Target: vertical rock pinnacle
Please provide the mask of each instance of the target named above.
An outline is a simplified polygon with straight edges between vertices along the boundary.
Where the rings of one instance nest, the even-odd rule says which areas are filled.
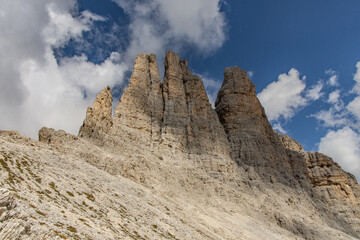
[[[264,110],[256,96],[255,87],[248,77],[246,72],[238,67],[225,68],[224,77],[224,81],[217,97],[215,105],[219,118],[225,129],[229,140],[233,159],[240,164],[250,165],[256,169],[260,176],[272,175],[279,176],[279,171],[285,177],[291,172],[291,167],[284,148],[276,135],[273,131],[271,126],[265,114]]]
[[[211,151],[226,152],[227,148],[227,141],[225,133],[218,119],[216,112],[211,107],[203,83],[199,77],[191,73],[186,60],[180,60],[178,55],[168,50],[165,59],[165,71],[163,83],[161,83],[156,58],[154,54],[141,54],[137,56],[130,81],[129,85],[125,90],[118,105],[115,110],[113,131],[120,137],[126,134],[135,141],[141,141],[142,144],[179,150],[185,152],[189,151],[197,153]]]
[[[109,133],[113,124],[112,117],[112,96],[110,87],[108,86],[107,88],[103,88],[96,98],[92,106],[93,107],[88,107],[85,120],[84,120],[83,124],[80,128],[78,136],[81,137],[89,137],[101,140],[104,134]]]
[[[202,80],[188,69],[188,62],[185,60],[180,60],[177,54],[167,51],[165,61],[165,74],[163,84],[164,112],[162,135],[162,141],[178,149],[185,149],[190,152],[195,153],[200,153],[213,152],[222,153],[227,152],[227,141],[225,133],[219,121],[216,113],[212,108],[209,102]]]
[[[155,54],[139,54],[136,59],[135,62],[132,75],[128,86],[124,91],[120,101],[115,110],[114,122],[118,128],[122,128],[122,130],[127,131],[130,136],[134,136],[137,134],[132,131],[135,130],[140,130],[145,141],[157,141],[160,137],[161,122],[163,117],[163,103],[161,85],[161,79],[159,73]]]

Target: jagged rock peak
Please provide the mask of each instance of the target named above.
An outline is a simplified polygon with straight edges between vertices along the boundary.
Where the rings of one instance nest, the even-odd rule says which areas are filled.
[[[165,66],[165,71],[163,83],[161,81],[155,55],[153,54],[139,54],[136,59],[128,87],[125,89],[120,101],[115,110],[113,131],[117,135],[123,135],[124,133],[132,139],[143,142],[143,144],[158,147],[161,145],[184,151],[191,149],[198,152],[206,148],[210,149],[209,142],[226,142],[226,137],[224,131],[218,119],[216,112],[211,108],[202,80],[197,76],[192,74],[188,68],[188,64],[186,60],[181,60],[177,54],[171,51],[167,51],[164,64]],[[226,146],[217,149],[226,149]]]
[[[129,85],[125,90],[116,110],[112,125],[111,112],[111,92],[109,88],[103,89],[89,110],[78,138],[61,130],[42,128],[39,133],[39,142],[22,136],[15,132],[0,131],[0,184],[0,239],[85,239],[90,237],[94,239],[305,239],[360,239],[360,190],[355,178],[345,172],[329,158],[319,153],[306,152],[290,137],[277,134],[273,131],[257,98],[254,85],[247,76],[246,72],[236,67],[225,69],[224,81],[216,102],[216,111],[211,108],[201,79],[189,71],[187,63],[172,52],[167,52],[165,60],[165,76],[162,84],[158,71],[155,54],[140,54],[136,59]]]
[[[146,142],[150,142],[149,138],[154,139],[159,139],[160,133],[163,110],[163,103],[161,85],[161,79],[159,73],[155,54],[139,54],[136,58],[129,84],[127,88],[125,89],[119,102],[115,110],[114,119],[114,124],[116,127],[114,128],[115,134],[120,135],[125,131],[129,136],[131,138],[137,139],[139,135],[141,135],[141,139]],[[135,132],[139,129],[141,133]]]
[[[113,124],[112,115],[112,97],[111,90],[109,86],[102,89],[100,93],[97,96],[92,106],[87,109],[86,113],[86,117],[83,124],[80,128],[78,136],[81,137],[90,137],[101,140],[103,135],[110,132]]]
[[[265,114],[264,110],[256,96],[255,86],[248,77],[245,71],[236,66],[227,68],[224,70],[224,80],[221,88],[218,93],[215,105],[220,120],[227,134],[230,143],[232,158],[241,165],[249,165],[256,168],[259,176],[268,176],[269,174],[278,178],[286,177],[282,180],[287,183],[291,167],[287,156],[285,150],[276,134],[274,132]]]
[[[188,62],[185,60],[180,60],[178,55],[170,51],[167,51],[165,61],[165,74],[163,84],[164,111],[162,135],[164,142],[168,142],[173,146],[180,149],[191,149],[192,152],[226,152],[228,148],[226,136],[216,113],[212,108],[209,102],[207,94],[205,90],[204,85],[200,77],[192,74],[188,67]]]

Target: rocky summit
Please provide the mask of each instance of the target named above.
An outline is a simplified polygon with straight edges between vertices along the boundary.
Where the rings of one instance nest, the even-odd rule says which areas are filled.
[[[223,84],[216,98],[215,109],[210,104],[201,79],[190,71],[186,60],[180,60],[177,54],[167,51],[165,61],[165,71],[163,81],[160,76],[155,54],[141,54],[137,56],[130,81],[113,113],[111,88],[105,87],[97,96],[92,107],[87,108],[86,117],[77,136],[45,127],[39,131],[39,142],[12,131],[0,131],[0,239],[215,239],[253,240],[258,239],[312,239],[317,240],[360,239],[360,187],[354,176],[344,171],[330,158],[317,152],[306,152],[299,143],[288,136],[277,133],[273,130],[256,95],[254,84],[249,79],[246,72],[238,67],[225,68]]]

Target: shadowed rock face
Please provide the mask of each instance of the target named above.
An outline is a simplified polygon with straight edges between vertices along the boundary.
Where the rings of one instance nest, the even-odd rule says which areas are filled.
[[[188,64],[186,60],[179,60],[179,57],[174,53],[169,51],[166,55],[165,64],[165,74],[163,84],[164,114],[162,134],[162,138],[165,143],[173,145],[181,149],[188,149],[193,153],[212,152],[227,153],[228,150],[226,146],[227,140],[223,129],[219,121],[216,113],[212,108],[210,104],[201,79],[197,76],[192,74],[188,68]]]
[[[224,80],[216,101],[216,111],[211,107],[201,79],[189,71],[187,61],[179,59],[178,55],[170,51],[166,53],[164,78],[161,82],[155,55],[151,54],[141,54],[137,56],[129,85],[125,90],[112,116],[112,98],[110,88],[104,88],[97,96],[92,107],[88,108],[86,117],[77,137],[62,131],[44,127],[39,132],[39,141],[28,139],[15,132],[0,131],[0,239],[88,239],[242,239],[247,240],[270,239],[304,239],[319,240],[360,239],[360,190],[355,178],[341,169],[331,158],[319,153],[305,152],[301,145],[288,136],[274,132],[256,95],[254,84],[249,79],[245,71],[235,67],[225,69]]]
[[[161,86],[161,79],[159,74],[155,54],[140,54],[136,58],[132,75],[128,86],[123,93],[120,101],[115,110],[114,119],[114,132],[118,132],[119,128],[129,133],[131,137],[136,137],[137,133],[132,133],[133,130],[138,130],[142,132],[142,140],[147,144],[153,141],[158,141],[160,137],[161,123],[163,116],[163,102]]]
[[[223,83],[216,100],[215,105],[220,120],[227,134],[231,150],[231,154],[234,160],[241,165],[246,165],[254,167],[260,176],[270,180],[270,175],[285,183],[291,181],[291,165],[285,150],[276,134],[274,132],[265,114],[264,110],[256,96],[255,87],[248,77],[246,72],[238,67],[225,68]]]
[[[290,137],[279,133],[277,133],[287,151],[288,155],[297,165],[295,170],[301,170],[306,176],[306,178],[311,187],[311,191],[315,202],[320,206],[324,206],[338,217],[343,219],[352,229],[353,233],[360,232],[360,210],[359,206],[360,202],[360,188],[356,178],[352,175],[342,170],[340,166],[329,157],[323,154],[316,152],[305,152],[300,144]]]

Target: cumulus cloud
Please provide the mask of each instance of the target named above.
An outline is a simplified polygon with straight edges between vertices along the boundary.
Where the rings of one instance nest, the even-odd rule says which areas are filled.
[[[300,72],[293,67],[288,73],[284,73],[279,75],[278,80],[271,83],[264,89],[258,94],[258,98],[264,107],[269,120],[277,120],[281,117],[288,119],[294,116],[297,110],[307,105],[307,99],[301,95],[306,88],[305,77],[300,78]]]
[[[116,37],[103,36],[101,28],[95,28],[98,21],[108,21],[108,19],[88,11],[78,12],[77,7],[77,0],[38,0],[34,1],[18,0],[2,1],[0,12],[0,56],[4,61],[0,61],[0,129],[14,129],[36,139],[38,129],[45,126],[63,129],[75,135],[85,115],[86,107],[91,104],[97,92],[107,85],[116,86],[123,84],[125,72],[131,69],[135,56],[140,52],[150,52],[155,53],[163,57],[166,49],[178,50],[184,47],[192,46],[201,53],[208,54],[221,47],[225,40],[226,25],[225,16],[220,10],[220,0],[205,0],[167,1],[163,0],[135,1],[115,0],[128,16],[130,21],[127,26],[121,26],[128,36],[120,53],[108,51],[100,58],[99,64],[95,64],[89,60],[86,54],[94,50],[84,37],[84,33],[93,34],[97,43],[104,41],[105,46],[109,45],[108,41],[117,41]],[[69,42],[77,44],[75,49],[77,56],[64,58],[58,50],[67,46]],[[205,87],[209,90],[216,88],[213,80],[205,78]],[[116,28],[115,31],[120,31],[119,25],[113,23]]]
[[[347,126],[343,128],[336,131],[330,130],[320,141],[319,148],[319,152],[323,153],[331,157],[340,164],[343,169],[354,174],[360,181],[360,135]]]
[[[1,114],[0,129],[16,129],[27,135],[36,138],[38,129],[44,126],[64,129],[71,133],[76,134],[85,114],[86,106],[90,105],[98,91],[103,87],[107,85],[113,86],[121,82],[126,68],[119,60],[120,56],[115,53],[102,63],[97,65],[89,62],[85,56],[80,56],[59,60],[54,57],[53,48],[65,45],[70,39],[79,40],[84,32],[90,30],[94,21],[104,21],[104,18],[87,11],[80,13],[75,17],[71,14],[76,8],[76,0],[40,0],[32,2],[22,0],[4,1],[1,8],[5,10],[0,16],[0,57],[9,61],[0,61],[0,79],[2,88],[0,88],[0,110]]]
[[[127,54],[131,59],[139,52],[151,52],[161,56],[164,55],[165,48],[170,48],[176,51],[180,50],[184,46],[194,46],[202,53],[210,53],[222,46],[226,38],[226,22],[224,14],[220,10],[220,0],[191,0],[175,1],[161,0],[139,1],[114,0],[129,16],[131,21],[129,26],[130,36],[130,44],[127,50]]]
[[[21,78],[29,94],[25,102],[23,103],[22,112],[25,116],[31,116],[26,120],[32,127],[36,126],[37,128],[30,128],[21,129],[27,134],[33,136],[39,128],[43,125],[64,129],[72,133],[77,133],[79,126],[84,118],[86,107],[92,104],[92,102],[97,92],[106,85],[114,86],[116,82],[121,81],[123,77],[124,70],[121,65],[118,65],[113,62],[111,57],[101,64],[97,65],[87,61],[85,56],[70,58],[66,59],[59,66],[52,52],[48,51],[46,57],[46,64],[30,60],[23,62],[21,68]],[[88,97],[84,97],[85,92]]]
[[[86,90],[86,95],[94,96],[102,88],[107,85],[113,86],[117,83],[123,79],[123,75],[127,68],[126,64],[122,64],[121,57],[119,53],[113,52],[110,57],[100,64],[95,64],[89,61],[85,55],[77,56],[70,58],[66,58],[62,60],[59,66],[61,73],[63,78],[75,84],[80,88]]]
[[[46,42],[54,47],[58,47],[68,42],[72,38],[77,39],[81,37],[83,32],[90,30],[90,26],[93,20],[98,21],[104,21],[105,19],[88,11],[84,11],[79,18],[74,18],[69,12],[65,11],[60,11],[55,3],[51,3],[46,6],[46,10],[49,17],[49,21],[46,27],[42,31],[43,38]]]

